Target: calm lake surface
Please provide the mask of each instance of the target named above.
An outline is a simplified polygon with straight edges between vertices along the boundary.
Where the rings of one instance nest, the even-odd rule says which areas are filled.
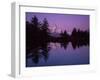
[[[39,47],[32,49],[28,54],[27,52],[26,61],[26,67],[30,67],[43,66],[48,66],[63,65],[74,65],[85,64],[89,64],[89,46],[87,45],[80,46],[76,46],[76,47],[72,45],[72,43],[70,42],[65,45],[64,45],[60,43],[51,43],[53,42],[49,43],[41,47]]]

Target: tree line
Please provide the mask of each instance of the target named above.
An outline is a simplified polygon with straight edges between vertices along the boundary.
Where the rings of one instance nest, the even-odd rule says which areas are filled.
[[[44,19],[41,23],[36,16],[33,16],[30,22],[28,21],[26,21],[26,47],[29,48],[28,46],[33,46],[34,43],[35,46],[33,47],[36,47],[42,45],[43,43],[54,42],[64,43],[71,42],[74,44],[72,45],[76,45],[76,44],[80,46],[81,45],[85,44],[85,45],[89,44],[89,31],[84,31],[74,28],[70,36],[69,34],[68,34],[66,30],[62,32],[62,31],[58,34],[61,36],[58,37],[49,35],[53,32],[51,31],[50,31],[49,27],[50,27],[47,19],[45,17]]]

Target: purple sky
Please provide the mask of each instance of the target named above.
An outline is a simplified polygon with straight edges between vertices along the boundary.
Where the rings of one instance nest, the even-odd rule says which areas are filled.
[[[38,17],[36,18],[40,19],[38,20],[42,22],[44,18],[47,18],[49,25],[51,30],[54,31],[56,27],[56,32],[60,32],[62,30],[63,32],[66,28],[67,32],[71,33],[69,32],[72,32],[73,28],[76,28],[82,30],[89,30],[89,15],[82,15],[76,14],[78,15],[74,14],[62,14],[48,13],[38,13],[30,12],[26,12],[26,20],[30,22],[32,18],[34,15]]]

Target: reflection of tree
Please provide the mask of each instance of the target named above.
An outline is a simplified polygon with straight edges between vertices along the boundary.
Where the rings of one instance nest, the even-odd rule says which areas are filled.
[[[44,18],[43,22],[39,22],[38,18],[35,16],[34,15],[31,21],[31,22],[26,21],[26,59],[30,58],[31,57],[34,63],[37,64],[38,64],[39,61],[41,57],[44,58],[45,61],[47,61],[49,56],[48,53],[50,51],[50,47],[48,47],[48,44],[51,42],[56,43],[60,43],[61,47],[64,47],[62,48],[67,49],[67,46],[69,42],[71,42],[73,47],[73,49],[79,48],[80,47],[84,45],[89,45],[89,31],[85,31],[77,30],[78,29],[74,28],[71,35],[68,34],[66,30],[63,32],[57,34],[61,35],[57,37],[58,36],[52,36],[50,35],[51,31],[49,29],[49,24],[46,18]]]
[[[28,52],[26,58],[30,58],[30,56],[35,64],[36,64],[40,61],[39,60],[41,57],[44,58],[45,61],[47,61],[49,54],[48,53],[50,49],[50,47],[48,47],[48,43],[41,43],[39,44],[35,43],[35,44],[29,54]]]
[[[60,43],[61,47],[64,47],[62,48],[67,49],[68,43],[69,42],[62,42]]]
[[[35,48],[34,51],[32,52],[32,59],[35,64],[37,64],[39,62],[39,57],[40,57],[39,51],[38,48]],[[33,53],[34,52],[34,53]]]
[[[47,61],[49,55],[48,52],[50,51],[50,47],[48,47],[48,43],[43,43],[41,46],[41,53],[43,56],[45,61]]]
[[[33,62],[37,64],[39,61],[39,59],[42,55],[45,61],[47,61],[48,57],[48,53],[49,49],[46,44],[43,48],[42,46],[41,49],[37,48],[38,49],[34,49],[33,53],[32,51],[32,56]]]

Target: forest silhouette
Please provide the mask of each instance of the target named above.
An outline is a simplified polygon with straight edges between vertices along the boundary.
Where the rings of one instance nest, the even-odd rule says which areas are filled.
[[[62,31],[59,33],[57,34],[60,36],[54,36],[50,35],[53,34],[51,30],[49,28],[50,26],[48,21],[45,17],[44,19],[41,23],[36,16],[33,16],[31,20],[31,22],[27,21],[26,22],[26,62],[28,57],[29,59],[31,56],[33,61],[36,65],[39,61],[39,59],[42,55],[43,56],[45,61],[47,61],[47,60],[49,56],[48,52],[50,51],[51,47],[47,45],[50,45],[48,44],[52,42],[53,43],[60,43],[61,47],[64,47],[62,48],[67,49],[67,46],[70,41],[74,50],[75,49],[85,45],[89,45],[89,31],[84,31],[74,28],[71,34],[69,35],[65,29],[62,33]]]

